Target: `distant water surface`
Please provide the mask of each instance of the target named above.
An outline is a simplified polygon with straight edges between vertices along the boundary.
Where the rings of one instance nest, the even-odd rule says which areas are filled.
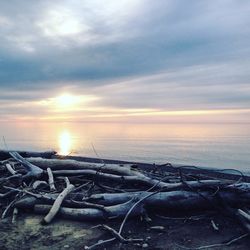
[[[62,154],[75,154],[92,157],[98,156],[105,158],[155,163],[164,163],[168,162],[222,168],[235,168],[241,170],[250,170],[250,124],[139,124],[105,123],[35,123],[4,123],[0,124],[0,135],[4,137],[7,145],[9,149],[27,150],[40,151],[53,149]],[[6,147],[2,139],[0,144],[2,149]]]

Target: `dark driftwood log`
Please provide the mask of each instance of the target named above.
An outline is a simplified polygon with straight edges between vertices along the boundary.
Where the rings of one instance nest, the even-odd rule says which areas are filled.
[[[82,209],[72,208],[61,207],[58,213],[60,215],[64,218],[66,218],[76,220],[90,221],[94,220],[113,219],[123,218],[127,213],[131,207],[135,202],[136,201],[132,200],[125,203],[113,206],[107,207],[105,209],[106,212],[100,209],[92,208],[86,208]],[[47,205],[35,205],[34,210],[37,213],[46,214],[51,208],[51,206]],[[140,206],[135,209],[131,215],[136,216],[142,214],[142,206]]]
[[[157,209],[159,208],[164,209],[176,209],[180,210],[199,209],[209,209],[213,208],[216,204],[220,203],[221,199],[227,204],[231,206],[235,206],[239,205],[250,204],[250,189],[249,185],[243,184],[242,185],[238,184],[239,185],[232,185],[224,189],[219,192],[219,197],[212,192],[204,191],[200,192],[192,191],[180,191],[160,192],[156,193],[150,192],[113,193],[95,194],[84,200],[92,204],[98,204],[106,206],[114,206],[123,204],[132,200],[139,200],[151,194],[151,196],[144,200],[142,204],[146,207]],[[16,202],[16,206],[21,207],[27,207],[32,208],[38,204],[52,204],[56,197],[56,195],[50,195],[50,199],[46,197],[46,196],[39,199],[35,197],[27,197],[20,200]],[[81,204],[84,208],[84,203],[75,203],[71,201],[70,197],[67,197],[63,204],[64,206],[75,207],[81,207]]]
[[[217,197],[207,192],[198,193],[185,191],[171,191],[173,192],[156,193],[144,200],[133,214],[135,216],[143,213],[143,207],[150,208],[155,210],[160,209],[168,209],[166,210],[176,209],[186,211],[184,210],[201,209],[209,209],[214,208],[214,204],[218,203]],[[109,218],[123,218],[134,203],[142,198],[150,195],[150,192],[144,192],[135,196],[125,197],[123,201],[129,198],[127,202],[111,206],[106,206],[105,209],[106,213],[100,209],[92,208],[68,208],[64,207],[59,210],[59,214],[65,217],[73,219],[84,220],[97,220],[105,218],[106,215]],[[249,199],[247,203],[249,206],[250,200],[249,194],[243,199],[241,199],[236,195],[230,192],[225,191],[221,195],[228,204],[234,206],[238,204],[244,204],[245,199]],[[34,206],[35,212],[42,213],[46,213],[52,207],[47,205],[40,205],[38,204]],[[113,201],[109,200],[109,204],[118,202],[116,201],[117,196],[115,195],[112,197]]]
[[[18,152],[21,156],[25,158],[26,157],[37,157],[50,158],[56,154],[56,152],[54,151],[37,152],[29,151],[23,151],[11,150],[13,151],[5,150],[0,150],[0,159],[3,160],[8,159],[9,157],[9,152]]]

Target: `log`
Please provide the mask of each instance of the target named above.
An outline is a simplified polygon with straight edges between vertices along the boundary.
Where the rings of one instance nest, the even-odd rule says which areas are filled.
[[[59,195],[56,199],[53,205],[49,211],[49,212],[43,220],[43,221],[45,224],[49,224],[58,212],[63,201],[68,194],[74,190],[74,185],[70,184],[59,194]]]
[[[24,179],[35,178],[37,179],[41,177],[43,173],[43,171],[42,169],[38,167],[33,164],[32,164],[22,157],[19,153],[10,151],[9,154],[16,160],[24,166],[28,172],[27,173],[25,176],[23,176]]]
[[[213,209],[215,204],[218,202],[217,197],[208,192],[204,192],[200,193],[184,191],[173,191],[169,192],[162,192],[153,194],[149,197],[145,199],[139,207],[133,211],[133,216],[137,216],[142,214],[143,212],[142,208],[148,209],[148,208],[156,210],[176,210],[183,211],[196,210]],[[85,208],[81,209],[77,208],[68,208],[64,207],[60,209],[59,214],[66,218],[81,220],[96,220],[105,219],[105,214],[102,210],[94,208]],[[123,203],[115,205],[105,207],[105,211],[106,211],[109,218],[124,218],[131,207],[137,201],[142,199],[147,196],[151,194],[150,192],[143,192],[133,196],[127,194],[126,199],[122,200],[130,199]],[[222,196],[228,204],[233,206],[239,204],[243,205],[242,200],[237,198],[237,195],[231,193],[223,192]],[[46,213],[52,206],[46,205],[41,205],[39,204],[34,206],[35,212],[40,213]],[[110,200],[109,204],[116,203],[116,194],[114,194],[112,202]],[[250,204],[250,200],[248,200],[248,205]]]
[[[9,157],[9,152],[16,152],[22,156],[23,157],[37,157],[50,158],[56,154],[58,152],[54,151],[37,152],[31,151],[25,151],[9,150],[0,150],[0,159],[3,160],[10,158]]]
[[[94,208],[83,208],[85,209],[71,208],[61,207],[58,213],[60,215],[64,218],[75,220],[85,221],[89,221],[109,219],[114,219],[123,218],[129,210],[131,207],[136,201],[135,200],[131,200],[125,203],[113,206],[107,207],[105,208],[106,212],[100,209]],[[51,210],[51,206],[47,205],[35,205],[34,210],[35,213],[44,214]],[[133,211],[132,216],[137,216],[141,214],[142,214],[142,208],[141,206],[139,207]]]
[[[232,206],[237,206],[241,203],[241,206],[245,204],[250,205],[250,192],[239,195],[235,191],[229,190],[220,190],[220,199],[214,195],[214,192],[202,191],[204,192],[186,191],[180,191],[158,192],[143,192],[121,193],[110,193],[96,194],[92,195],[84,200],[84,202],[88,202],[90,204],[95,204],[102,205],[106,207],[119,205],[128,202],[132,200],[138,200],[142,199],[147,196],[152,195],[143,201],[145,208],[156,209],[163,209],[167,210],[176,209],[186,211],[184,210],[197,209],[213,209],[215,204],[219,204],[221,198],[228,204]],[[52,204],[56,197],[57,196],[51,194],[49,199],[46,194],[46,196],[40,198],[34,197],[27,197],[23,198],[16,202],[16,206],[20,208],[32,208],[37,205],[48,204]],[[70,207],[84,207],[86,204],[79,202],[77,203],[71,200],[70,196],[63,201],[63,206]]]
[[[208,187],[212,185],[219,185],[217,186],[224,185],[230,183],[230,182],[222,180],[208,180],[194,181],[190,181],[183,183],[168,183],[142,175],[138,176],[122,176],[113,174],[109,174],[100,172],[96,172],[95,170],[90,170],[86,169],[88,170],[56,170],[52,172],[56,176],[77,176],[81,175],[87,178],[94,180],[114,181],[119,183],[126,184],[134,184],[145,185],[150,187],[154,186],[158,188],[164,188],[170,190],[181,188],[189,186],[195,188],[204,187]]]
[[[74,160],[62,160],[54,159],[32,158],[27,158],[26,160],[33,164],[40,167],[40,168],[45,170],[49,167],[52,171],[59,170],[90,170],[101,171],[101,172],[114,174],[126,176],[144,176],[143,174],[138,171],[133,169],[131,164],[109,164],[95,163],[81,162]]]

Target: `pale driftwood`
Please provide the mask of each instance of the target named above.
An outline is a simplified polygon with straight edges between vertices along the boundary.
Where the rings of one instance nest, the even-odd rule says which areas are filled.
[[[74,190],[74,185],[70,184],[62,191],[56,199],[48,214],[47,214],[43,220],[43,221],[45,224],[49,224],[58,212],[63,201],[68,194]]]
[[[248,222],[249,224],[250,222],[250,215],[241,209],[238,209],[237,211],[239,215],[240,215],[245,218]]]
[[[42,181],[36,180],[33,184],[33,186],[32,184],[33,189],[38,189],[43,188],[48,186],[48,183],[46,181]]]
[[[8,153],[16,160],[24,166],[28,172],[25,176],[23,176],[24,179],[33,178],[37,178],[37,179],[41,177],[43,173],[43,171],[42,169],[38,167],[33,164],[32,164],[25,159],[18,153],[13,151],[12,153],[12,151]]]
[[[137,184],[146,185],[151,187],[154,186],[160,188],[164,188],[170,190],[186,187],[189,185],[194,188],[203,187],[207,186],[208,187],[212,185],[224,185],[230,182],[223,180],[224,181],[218,180],[202,180],[198,182],[199,181],[191,181],[183,183],[168,183],[142,175],[138,176],[134,175],[135,176],[122,176],[113,174],[109,174],[101,172],[97,172],[94,170],[85,169],[87,170],[56,170],[52,172],[56,176],[77,176],[82,175],[86,177],[96,180],[114,181],[119,183],[130,184]]]
[[[73,219],[71,220],[90,221],[108,219],[114,219],[123,218],[129,210],[131,207],[136,201],[135,200],[131,200],[125,203],[113,206],[106,207],[104,211],[100,209],[94,208],[82,208],[84,209],[77,208],[73,208],[61,207],[57,214],[61,215],[64,218]],[[44,214],[48,213],[50,211],[51,207],[50,205],[35,205],[33,210],[37,213]],[[137,216],[141,214],[142,212],[142,207],[135,209],[132,214],[133,216]]]
[[[250,235],[250,215],[241,209],[237,209],[236,214],[235,212],[235,217],[238,219],[248,232]]]
[[[82,162],[74,160],[63,160],[53,159],[33,158],[27,158],[27,161],[40,167],[40,168],[45,170],[49,167],[52,171],[59,170],[87,170],[87,169],[91,170],[100,171],[106,173],[116,174],[126,176],[144,176],[143,174],[138,171],[131,168],[132,164],[110,164],[96,163]]]
[[[104,164],[92,163],[80,162],[73,160],[44,159],[40,158],[28,158],[27,160],[32,163],[42,168],[49,167],[51,168],[54,175],[57,176],[67,176],[88,175],[92,178],[98,180],[99,176],[103,180],[111,180],[116,181],[120,183],[136,183],[145,185],[150,186],[156,186],[159,188],[167,188],[172,189],[185,187],[186,183],[166,183],[153,178],[149,177],[142,173],[138,171],[131,168],[131,164],[120,165],[118,164]],[[195,185],[196,188],[206,185],[208,186],[216,184],[219,185],[227,183],[224,179],[223,181],[217,180],[208,180],[210,181],[191,182],[191,185]]]
[[[10,163],[6,163],[5,165],[7,170],[13,175],[17,174],[17,173],[12,167]]]
[[[56,191],[56,188],[55,187],[53,174],[50,168],[47,168],[48,177],[48,181],[50,188],[51,191]]]
[[[36,193],[35,196],[26,196],[22,198],[15,203],[15,206],[19,208],[29,209],[33,209],[35,205],[53,205],[53,204],[58,196],[58,194],[52,194],[40,195],[40,197],[36,197]],[[105,211],[105,206],[102,205],[84,201],[81,201],[81,199],[77,200],[72,200],[70,194],[66,197],[68,198],[64,200],[63,199],[62,206],[74,208],[96,208]],[[74,197],[75,195],[76,194],[71,195]]]

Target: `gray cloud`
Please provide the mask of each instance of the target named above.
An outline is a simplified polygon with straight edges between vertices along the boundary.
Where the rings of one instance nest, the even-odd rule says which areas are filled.
[[[100,96],[99,105],[126,108],[190,109],[223,108],[250,108],[250,91],[247,87],[250,83],[250,47],[250,19],[249,15],[250,5],[247,1],[230,1],[220,0],[215,3],[202,0],[181,1],[177,0],[159,1],[140,0],[104,1],[93,0],[83,1],[74,0],[54,1],[24,1],[11,0],[0,2],[0,90],[0,99],[17,101],[39,99],[56,94],[56,90],[67,88]],[[14,89],[22,93],[11,93]]]

